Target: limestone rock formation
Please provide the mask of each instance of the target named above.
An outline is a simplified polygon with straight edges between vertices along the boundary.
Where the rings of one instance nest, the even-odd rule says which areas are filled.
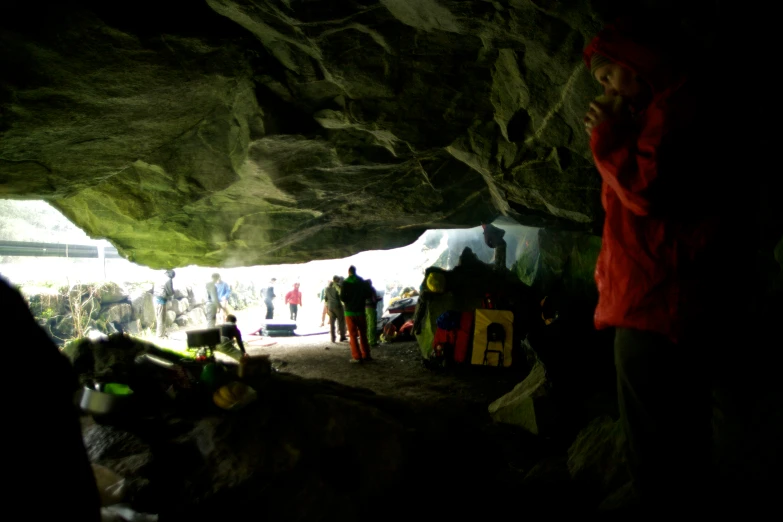
[[[127,300],[127,294],[126,290],[116,283],[110,282],[103,285],[97,289],[97,295],[102,305],[106,305],[121,302]]]
[[[493,402],[489,407],[489,412],[494,421],[518,426],[535,435],[544,434],[555,424],[557,418],[560,414],[550,392],[550,387],[547,381],[546,369],[542,363],[537,362],[533,367],[527,377],[510,392]]]
[[[148,292],[138,292],[131,295],[132,305],[135,317],[139,318],[143,327],[150,327],[155,321],[155,311],[152,294]]]
[[[618,490],[630,480],[626,466],[626,456],[624,450],[625,438],[620,423],[607,416],[602,416],[595,419],[579,433],[568,451],[568,469],[573,479],[586,484],[595,489],[595,494],[601,497],[605,497]]]
[[[145,0],[120,13],[112,3],[10,3],[8,14],[0,18],[0,64],[5,72],[0,80],[0,177],[3,197],[47,199],[92,236],[109,238],[128,259],[155,267],[190,264],[235,266],[348,256],[360,250],[395,247],[409,243],[428,228],[469,227],[503,213],[527,224],[589,229],[600,219],[597,178],[580,120],[586,104],[598,91],[579,58],[587,37],[599,27],[599,16],[588,1],[571,7],[542,1],[381,0],[376,2],[342,2],[339,6],[288,0],[208,0],[204,3],[171,2],[167,10]]]
[[[125,257],[156,268],[187,264],[235,266],[343,257],[361,251],[409,244],[426,229],[469,227],[501,214],[527,225],[594,230],[601,220],[597,177],[581,121],[587,105],[600,91],[581,61],[581,49],[602,24],[636,3],[617,0],[556,2],[551,0],[347,0],[339,3],[298,0],[141,0],[129,6],[91,0],[5,1],[0,20],[0,196],[47,199],[92,236],[109,238]],[[667,9],[667,19],[682,23],[700,46],[699,62],[719,51],[722,67],[729,51],[767,67],[770,60],[758,55],[765,45],[748,44],[749,53],[738,48],[749,36],[773,33],[759,26],[767,18],[750,9],[753,23],[738,23],[739,10],[719,2],[684,3],[653,0],[637,3]],[[740,137],[752,148],[774,147],[771,134],[748,123]],[[719,45],[719,32],[732,32],[731,50]]]
[[[100,314],[107,320],[120,323],[124,323],[130,321],[133,315],[133,310],[131,305],[127,303],[121,303],[112,305]]]

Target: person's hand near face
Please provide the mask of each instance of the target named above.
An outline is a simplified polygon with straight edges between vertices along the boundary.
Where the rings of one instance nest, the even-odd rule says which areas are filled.
[[[591,135],[594,128],[610,118],[610,112],[606,106],[594,101],[590,103],[589,108],[583,120],[587,134]]]

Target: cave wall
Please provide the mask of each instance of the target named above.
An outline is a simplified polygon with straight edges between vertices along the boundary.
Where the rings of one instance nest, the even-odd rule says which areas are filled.
[[[736,11],[717,1],[681,5],[672,1],[575,0],[565,2],[545,0],[390,0],[327,2],[296,0],[168,0],[106,3],[93,0],[23,2],[8,0],[0,8],[0,197],[47,199],[93,237],[107,237],[128,259],[157,268],[187,265],[224,266],[283,263],[347,256],[365,250],[407,245],[428,228],[469,228],[503,214],[529,226],[594,231],[600,228],[599,178],[593,167],[581,119],[588,103],[600,91],[581,62],[581,49],[603,23],[631,9],[656,8],[673,24],[688,31],[700,63],[710,56],[705,50],[721,49],[721,61],[741,50]],[[740,137],[755,143],[768,143],[768,135],[750,125]],[[735,43],[727,50],[718,37],[731,28]],[[756,53],[744,54],[743,63],[759,59]]]
[[[600,23],[591,3],[469,2],[387,0],[331,4],[284,0],[171,2],[5,2],[0,23],[0,108],[0,196],[47,199],[93,237],[107,237],[128,259],[157,268],[189,264],[234,266],[344,257],[360,250],[397,247],[411,242],[428,228],[469,227],[503,213],[525,223],[585,228],[599,219],[598,186],[580,121],[586,102],[598,91],[580,61],[579,51]]]

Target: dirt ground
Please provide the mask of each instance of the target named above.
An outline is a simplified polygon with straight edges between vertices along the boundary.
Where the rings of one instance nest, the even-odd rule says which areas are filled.
[[[403,342],[383,344],[372,352],[374,361],[361,364],[350,364],[350,348],[348,342],[332,344],[327,334],[302,337],[264,338],[249,345],[248,353],[269,355],[276,369],[308,378],[327,379],[347,385],[370,389],[379,394],[392,396],[403,399],[428,402],[449,401],[486,405],[512,389],[524,377],[517,372],[485,368],[469,368],[439,372],[430,371],[423,366],[418,346],[415,342]],[[253,346],[269,343],[277,343],[270,346]]]
[[[332,380],[341,384],[368,389],[378,394],[429,404],[438,403],[462,409],[468,408],[472,414],[486,416],[488,404],[509,391],[525,377],[524,370],[489,368],[470,366],[434,372],[423,366],[418,345],[414,342],[398,342],[383,344],[372,352],[374,361],[361,364],[351,364],[350,346],[347,342],[331,344],[327,327],[319,327],[320,316],[305,317],[297,323],[297,335],[289,337],[259,337],[248,335],[261,324],[259,320],[263,313],[262,306],[235,311],[248,353],[269,355],[275,370],[307,378]],[[186,335],[184,329],[170,334],[170,339],[163,343],[173,348],[184,348]],[[201,325],[187,329],[205,327]]]

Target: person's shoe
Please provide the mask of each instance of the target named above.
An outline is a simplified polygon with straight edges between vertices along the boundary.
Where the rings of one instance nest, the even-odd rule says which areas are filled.
[[[321,322],[320,327],[324,327],[325,325],[322,323]]]
[[[370,356],[363,358],[362,361],[367,362],[372,362],[375,360]]]
[[[348,342],[348,339],[344,337],[342,339],[341,337],[339,341],[342,342]]]
[[[350,363],[355,364],[361,363],[363,362],[362,359],[353,359],[353,358],[349,360]]]

